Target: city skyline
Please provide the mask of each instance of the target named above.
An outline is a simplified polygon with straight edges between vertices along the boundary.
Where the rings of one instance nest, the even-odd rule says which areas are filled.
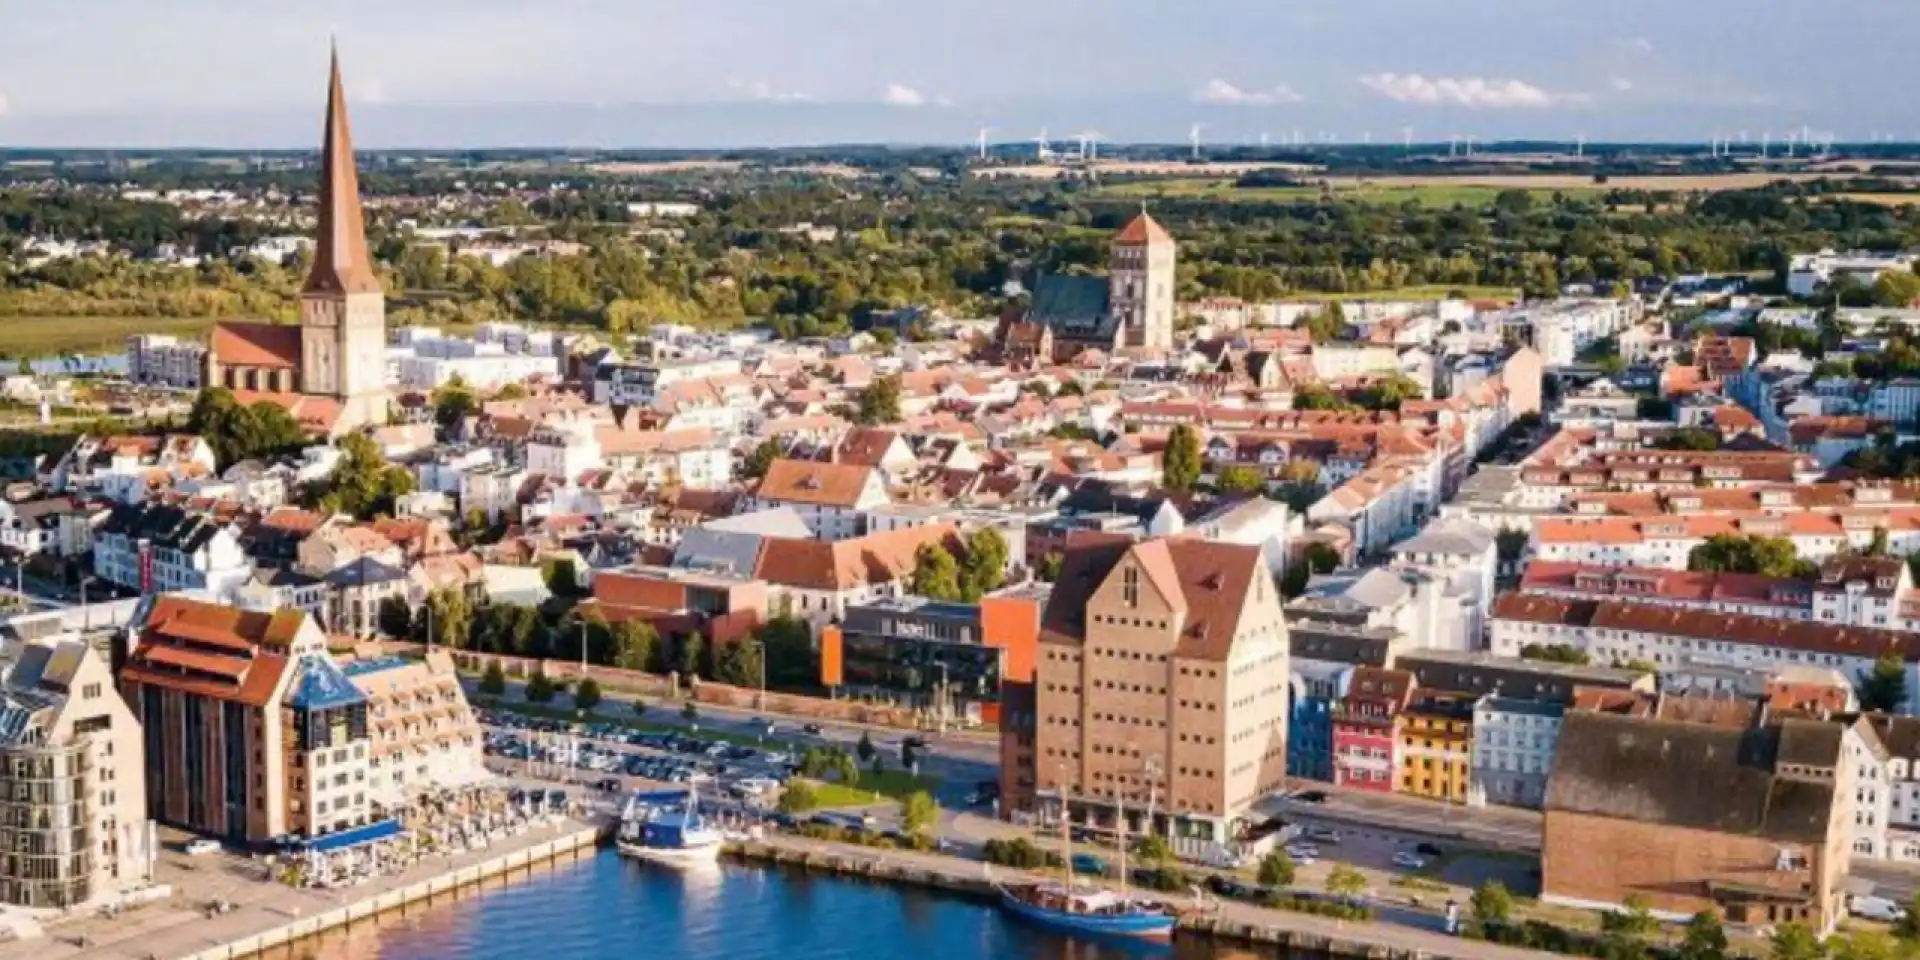
[[[492,0],[458,6],[427,0],[397,12],[358,0],[264,11],[215,0],[185,0],[161,12],[109,0],[50,11],[0,38],[0,142],[11,146],[280,148],[311,142],[311,76],[324,62],[328,33],[338,33],[366,147],[734,147],[856,142],[962,143],[984,124],[1006,141],[1097,130],[1110,140],[1180,142],[1195,122],[1215,141],[1291,140],[1400,141],[1407,127],[1429,142],[1457,134],[1487,139],[1702,140],[1812,128],[1847,141],[1916,137],[1894,100],[1859,93],[1902,86],[1920,70],[1871,48],[1816,62],[1800,51],[1834,48],[1850,7],[1894,29],[1920,23],[1920,11],[1792,2],[1751,11],[1720,0],[1676,7],[1628,0],[1596,26],[1563,0],[1523,6],[1508,0],[1469,0],[1435,11],[1392,0],[1276,8],[1233,0],[1175,16],[1150,0],[1057,0],[1034,9],[994,0],[955,9],[851,0],[811,0],[763,11],[742,0],[634,6],[575,0],[533,9]]]

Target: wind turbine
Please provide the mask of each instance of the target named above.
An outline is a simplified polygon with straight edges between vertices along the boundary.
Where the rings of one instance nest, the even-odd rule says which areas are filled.
[[[1581,133],[1576,136],[1576,144],[1575,159],[1583,159],[1584,155],[1585,134]]]
[[[1413,144],[1414,130],[1413,126],[1403,126],[1401,130],[1403,138],[1403,150],[1410,152]]]
[[[1191,126],[1189,136],[1191,151],[1191,160],[1198,161],[1201,157],[1201,147],[1202,143],[1201,136],[1205,124],[1196,122]]]
[[[1263,149],[1269,146],[1270,136],[1268,132],[1263,131],[1259,135],[1258,142]]]
[[[983,125],[977,132],[977,138],[978,156],[981,161],[988,160],[988,136],[994,129]]]
[[[1043,127],[1036,138],[1037,154],[1038,161],[1045,162],[1053,159],[1053,153],[1048,136],[1047,130]]]
[[[1771,135],[1769,131],[1763,131],[1760,136],[1760,156],[1763,160],[1768,158],[1769,154],[1770,142]]]
[[[1082,162],[1097,160],[1097,145],[1103,135],[1098,131],[1092,130],[1086,130],[1077,135],[1080,154],[1079,158]]]

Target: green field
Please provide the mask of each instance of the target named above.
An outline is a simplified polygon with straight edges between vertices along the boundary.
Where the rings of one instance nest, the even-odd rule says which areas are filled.
[[[1477,184],[1345,184],[1333,187],[1310,186],[1259,187],[1237,188],[1232,180],[1208,178],[1176,178],[1111,184],[1098,188],[1095,195],[1112,198],[1141,199],[1210,199],[1230,202],[1309,202],[1331,197],[1381,205],[1397,206],[1409,202],[1432,208],[1468,207],[1477,208],[1490,205],[1496,197],[1511,188]],[[1526,190],[1537,200],[1549,200],[1556,194],[1576,194],[1606,189],[1597,185],[1583,190],[1533,188]]]
[[[168,334],[189,337],[199,336],[215,322],[211,318],[137,317],[70,317],[0,316],[0,355],[11,357],[38,357],[68,353],[119,353],[127,336],[143,333]]]

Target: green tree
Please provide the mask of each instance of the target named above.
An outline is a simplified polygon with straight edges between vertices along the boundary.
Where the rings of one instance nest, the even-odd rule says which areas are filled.
[[[1899,655],[1890,653],[1878,658],[1872,668],[1861,676],[1858,683],[1858,693],[1862,710],[1893,712],[1907,699],[1906,677],[1903,660]]]
[[[556,694],[556,688],[552,680],[543,672],[537,672],[527,680],[524,689],[525,700],[534,703],[547,703],[553,700]]]
[[[556,596],[564,598],[578,598],[586,592],[581,585],[575,563],[570,559],[552,559],[543,564],[543,578],[549,591]]]
[[[681,712],[681,717],[687,724],[696,724],[699,718],[699,711],[694,701],[688,700],[683,705]]]
[[[972,603],[1002,584],[1009,559],[1009,549],[1005,539],[998,530],[992,527],[983,527],[967,537],[965,552],[960,561],[959,578],[962,599]]]
[[[602,701],[602,693],[596,680],[589,677],[579,681],[574,690],[573,697],[575,707],[580,710],[591,710]]]
[[[1715,534],[1690,551],[1687,568],[1694,572],[1726,572],[1756,574],[1780,578],[1793,577],[1809,579],[1818,572],[1810,562],[1799,560],[1792,541],[1783,537],[1743,536],[1728,534]]]
[[[1257,882],[1262,885],[1276,890],[1289,886],[1294,882],[1296,873],[1295,863],[1284,849],[1276,849],[1265,855],[1260,862],[1258,869]]]
[[[1899,939],[1909,944],[1920,943],[1920,893],[1915,893],[1908,901],[1905,911],[1893,926],[1893,934]]]
[[[1910,270],[1895,269],[1882,272],[1872,284],[1872,298],[1876,305],[1886,307],[1909,307],[1920,297],[1920,277]]]
[[[953,556],[945,547],[937,543],[930,542],[921,545],[916,552],[916,560],[909,584],[910,593],[941,601],[961,601],[964,596],[960,580],[960,568]]]
[[[1821,960],[1827,952],[1816,933],[1804,923],[1789,922],[1779,925],[1771,940],[1769,957],[1773,960]]]
[[[772,463],[782,457],[783,449],[777,440],[769,438],[756,446],[742,462],[740,473],[742,479],[763,479]]]
[[[450,430],[480,409],[474,392],[459,375],[455,374],[444,384],[434,390],[431,395],[435,422],[443,430]]]
[[[1498,563],[1505,567],[1515,567],[1525,555],[1530,543],[1530,536],[1527,531],[1514,528],[1501,528],[1495,535]]]
[[[785,786],[777,805],[781,812],[791,815],[807,813],[819,807],[818,790],[814,784],[804,779],[792,778]]]
[[[1836,960],[1898,960],[1910,954],[1906,943],[1882,931],[1862,929],[1849,931],[1832,937],[1826,944],[1829,955]]]
[[[652,663],[659,636],[647,621],[635,619],[622,621],[611,626],[610,633],[612,648],[610,659],[613,666],[624,669],[639,671],[647,670]]]
[[[764,664],[760,644],[748,641],[738,641],[716,649],[714,672],[716,681],[734,686],[750,688],[759,686],[765,681]]]
[[[858,394],[855,421],[863,425],[874,425],[896,423],[902,419],[900,408],[900,382],[897,376],[890,375],[877,378]]]
[[[1174,854],[1171,846],[1166,838],[1157,833],[1148,833],[1139,837],[1134,843],[1134,854],[1141,862],[1163,868],[1173,860]]]
[[[1876,526],[1873,531],[1868,546],[1862,550],[1862,555],[1870,557],[1885,557],[1890,555],[1890,542],[1888,529],[1883,526]]]
[[[857,787],[861,778],[860,772],[852,756],[842,751],[834,759],[833,769],[839,783],[850,788]],[[879,759],[876,753],[875,760]]]
[[[1347,326],[1344,314],[1344,310],[1339,301],[1334,300],[1329,302],[1319,311],[1303,316],[1295,325],[1295,329],[1304,329],[1309,335],[1315,345],[1323,344],[1342,336]]]
[[[504,695],[507,688],[505,675],[500,663],[497,659],[490,659],[479,683],[479,691],[486,695],[496,697]]]
[[[901,818],[905,831],[910,834],[923,834],[938,826],[939,808],[934,799],[928,792],[922,790],[911,793],[902,804]]]
[[[1676,953],[1676,960],[1725,960],[1729,943],[1722,921],[1717,913],[1710,909],[1698,912],[1687,923],[1683,939]]]
[[[523,399],[529,395],[526,386],[519,382],[509,382],[501,387],[494,395],[494,399],[500,401],[507,401]]]
[[[1169,489],[1181,491],[1190,490],[1201,474],[1202,464],[1199,438],[1195,431],[1185,424],[1176,424],[1169,433],[1163,455],[1163,485]]]
[[[396,638],[404,638],[413,634],[412,609],[403,596],[393,595],[382,599],[377,608],[377,627],[383,635]]]
[[[1425,390],[1416,382],[1405,375],[1396,373],[1364,388],[1357,395],[1357,399],[1362,408],[1378,411],[1398,411],[1404,402],[1411,400],[1421,400],[1425,395]]]
[[[1051,552],[1041,557],[1035,568],[1035,577],[1042,582],[1051,583],[1057,582],[1060,575],[1064,556],[1059,552]],[[1913,556],[1920,559],[1920,552]]]
[[[415,625],[421,635],[421,641],[457,649],[466,649],[472,635],[473,612],[465,594],[456,587],[434,591],[428,594],[420,617]]]
[[[1256,466],[1235,464],[1224,467],[1217,473],[1219,489],[1224,493],[1235,494],[1256,494],[1265,491],[1266,481],[1263,472]]]
[[[1713,451],[1719,449],[1720,443],[1719,433],[1699,427],[1680,427],[1666,434],[1656,444],[1660,449],[1682,451]]]
[[[1484,881],[1471,896],[1470,907],[1473,920],[1483,927],[1490,925],[1501,925],[1510,921],[1514,907],[1513,897],[1504,885],[1494,880]]]
[[[1544,662],[1586,665],[1591,663],[1591,654],[1570,644],[1562,643],[1541,644],[1537,643],[1529,643],[1522,646],[1520,653],[1522,659],[1532,660]]]
[[[861,762],[870,762],[873,757],[877,755],[877,749],[868,733],[863,731],[861,736],[856,746],[856,752]]]
[[[1356,899],[1366,892],[1367,884],[1365,876],[1348,864],[1341,863],[1335,865],[1326,877],[1325,884],[1326,892],[1336,897],[1349,900]]]
[[[377,445],[368,437],[358,434],[350,434],[338,441],[342,456],[327,478],[307,487],[302,498],[307,507],[330,513],[345,513],[363,520],[394,513],[396,499],[414,490],[413,476],[406,467],[388,463]]]
[[[811,629],[806,621],[790,615],[780,615],[773,618],[755,630],[754,635],[765,663],[768,687],[778,689],[804,689],[815,687],[820,681],[818,657],[813,645]]]
[[[705,657],[705,641],[701,634],[693,632],[686,635],[681,642],[678,668],[680,673],[690,679],[700,674],[700,667]]]

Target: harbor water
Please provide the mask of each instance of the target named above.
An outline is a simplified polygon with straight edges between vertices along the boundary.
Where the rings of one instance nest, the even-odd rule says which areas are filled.
[[[726,862],[700,869],[657,867],[605,852],[438,904],[306,942],[274,956],[321,960],[508,960],[582,960],[623,955],[689,960],[875,960],[904,957],[923,960],[1117,960],[1145,957],[1185,960],[1240,960],[1260,955],[1188,940],[1169,945],[1074,940],[1030,926],[1005,914],[993,904],[923,890]]]

